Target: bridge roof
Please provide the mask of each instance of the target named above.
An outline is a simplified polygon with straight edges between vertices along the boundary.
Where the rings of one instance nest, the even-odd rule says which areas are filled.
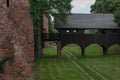
[[[55,28],[73,28],[88,29],[120,29],[120,27],[118,27],[118,26],[114,21],[113,22],[114,18],[112,14],[74,14],[70,15],[67,19],[67,24],[62,23],[58,18],[55,18]]]

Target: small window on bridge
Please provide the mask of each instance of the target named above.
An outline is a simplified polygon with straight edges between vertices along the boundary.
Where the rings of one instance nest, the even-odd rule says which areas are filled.
[[[76,31],[78,30],[73,30],[74,33],[78,32]]]
[[[100,31],[97,29],[86,29],[85,31],[84,29],[84,34],[100,34]]]
[[[71,30],[66,30],[67,33],[71,32],[69,31]]]

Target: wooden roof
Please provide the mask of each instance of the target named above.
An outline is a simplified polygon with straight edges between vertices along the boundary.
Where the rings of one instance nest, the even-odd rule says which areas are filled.
[[[55,18],[55,28],[75,28],[90,29],[120,29],[120,27],[118,27],[118,26],[114,21],[113,22],[114,18],[112,14],[73,14],[69,16],[67,20],[67,24],[62,23],[58,18]]]

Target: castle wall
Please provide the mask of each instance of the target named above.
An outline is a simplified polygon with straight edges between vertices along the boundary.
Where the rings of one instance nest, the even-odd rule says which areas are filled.
[[[34,39],[33,26],[29,11],[29,4],[28,0],[9,0],[9,4],[8,6],[7,0],[0,0],[0,60],[6,57],[7,56],[12,55],[13,57],[13,59],[9,60],[8,61],[4,63],[4,68],[2,73],[0,73],[0,80],[34,80],[34,73],[33,75],[34,67]]]

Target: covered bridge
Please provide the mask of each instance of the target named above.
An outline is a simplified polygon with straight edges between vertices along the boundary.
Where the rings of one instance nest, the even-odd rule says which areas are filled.
[[[85,53],[85,49],[89,44],[96,43],[103,47],[103,51],[104,55],[108,55],[108,48],[112,45],[116,44],[120,44],[120,27],[115,23],[114,22],[114,18],[112,14],[73,14],[69,16],[67,20],[67,24],[62,23],[58,18],[55,18],[55,28],[59,31],[60,35],[60,39],[58,45],[58,53],[59,57],[61,55],[61,51],[62,47],[63,47],[68,44],[71,43],[75,43],[79,45],[80,47],[81,45],[82,50],[82,54],[84,57]],[[98,30],[101,32],[97,34],[85,34],[86,29],[87,30],[92,30],[90,29],[94,30]]]
[[[89,45],[95,43],[99,44],[103,49],[103,51],[104,55],[108,55],[108,48],[112,45],[116,44],[120,44],[120,27],[114,22],[114,18],[112,14],[74,14],[70,15],[67,19],[67,23],[66,24],[61,21],[59,20],[61,19],[55,18],[55,27],[59,32],[59,39],[57,38],[58,41],[57,46],[57,56],[60,57],[61,55],[61,51],[64,46],[68,44],[73,43],[78,44],[82,49],[82,54],[84,57],[85,53],[85,48]],[[88,34],[87,35],[86,30],[97,30],[98,33],[96,34]]]

